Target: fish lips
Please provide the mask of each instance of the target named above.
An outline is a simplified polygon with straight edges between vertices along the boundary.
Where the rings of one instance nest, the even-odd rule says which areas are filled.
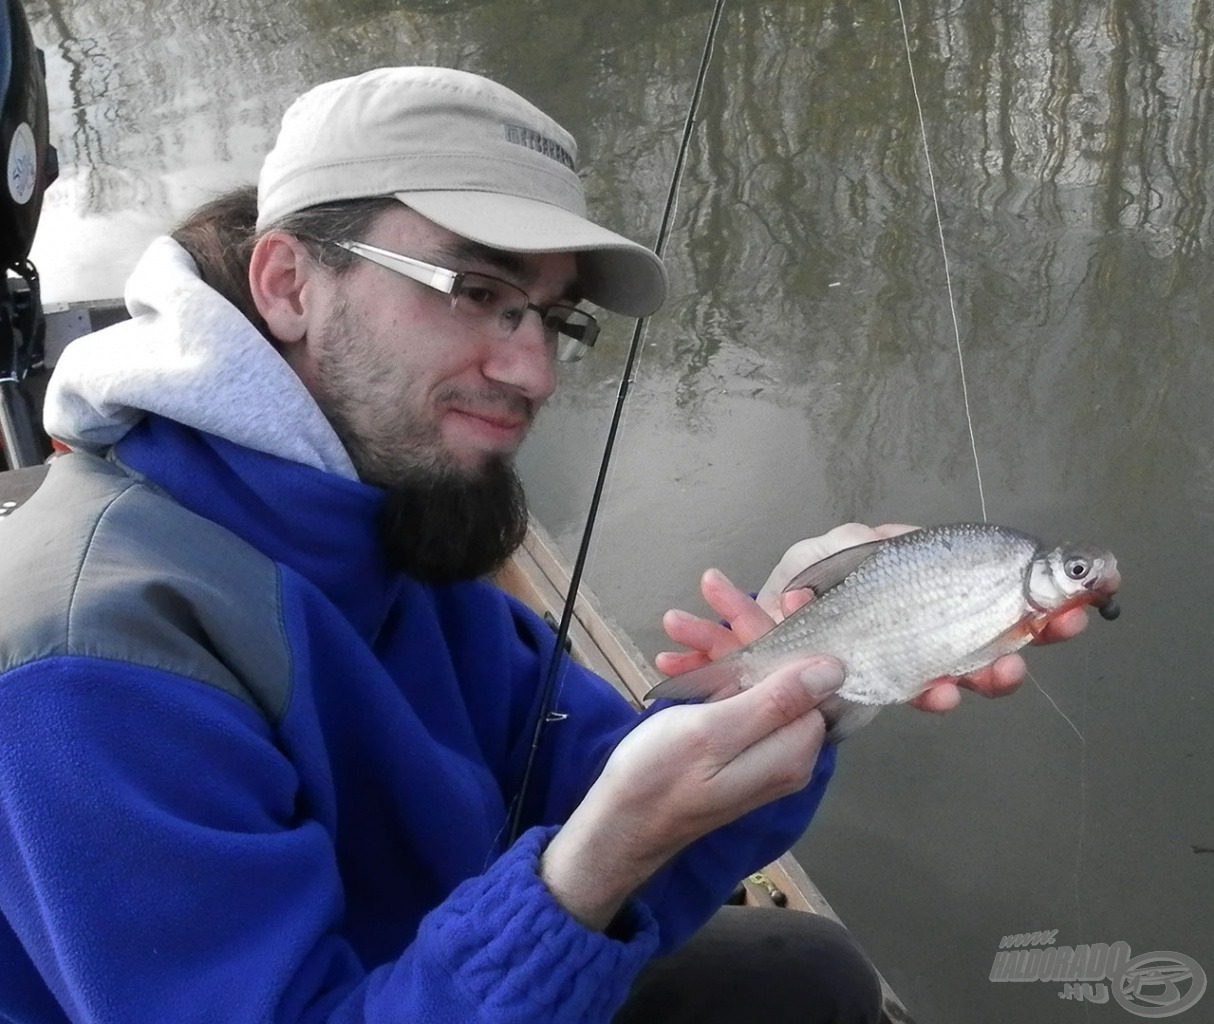
[[[1084,585],[1094,596],[1092,602],[1101,617],[1108,621],[1114,621],[1120,614],[1120,607],[1115,598],[1121,583],[1121,576],[1114,563],[1110,566],[1097,578]]]

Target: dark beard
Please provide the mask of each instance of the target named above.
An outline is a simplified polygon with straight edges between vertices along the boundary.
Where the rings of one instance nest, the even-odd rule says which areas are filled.
[[[344,301],[337,304],[320,333],[316,375],[308,389],[346,448],[360,480],[386,491],[377,526],[386,562],[390,568],[429,583],[446,583],[474,579],[497,570],[524,540],[529,519],[522,485],[508,455],[489,456],[477,470],[467,469],[445,453],[440,430],[419,418],[407,403],[398,403],[363,432],[354,426],[370,380],[380,392],[378,400],[383,405],[383,381],[393,379],[392,357],[367,346]],[[487,385],[470,397],[489,406],[532,417],[534,406],[504,388]]]
[[[420,467],[409,473],[410,478],[389,486],[379,518],[379,532],[388,566],[424,582],[440,584],[473,579],[496,571],[523,542],[528,524],[528,512],[522,484],[511,462],[503,458],[490,460],[474,477],[456,468]]]

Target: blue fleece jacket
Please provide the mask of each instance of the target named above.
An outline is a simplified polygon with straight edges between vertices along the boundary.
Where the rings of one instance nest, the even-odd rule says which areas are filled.
[[[548,730],[522,837],[505,847],[507,809],[518,788],[543,667],[554,646],[550,628],[516,601],[484,582],[432,587],[384,570],[374,524],[382,493],[366,485],[150,416],[124,438],[109,461],[78,453],[58,461],[41,493],[0,525],[0,607],[13,608],[0,645],[0,1019],[18,1022],[238,1022],[607,1021],[647,959],[680,943],[717,908],[740,877],[783,852],[805,828],[833,768],[833,747],[825,750],[809,787],[699,841],[670,864],[631,901],[609,935],[582,928],[553,900],[536,873],[543,845],[584,794],[615,744],[640,718],[604,681],[574,666],[563,684],[559,708],[569,716]]]

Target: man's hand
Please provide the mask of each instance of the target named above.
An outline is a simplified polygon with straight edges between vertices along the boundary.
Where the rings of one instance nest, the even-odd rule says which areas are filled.
[[[815,706],[842,684],[843,671],[835,659],[817,656],[782,667],[745,692],[714,703],[667,707],[639,724],[615,749],[597,781],[546,849],[541,862],[541,876],[558,902],[587,927],[604,930],[628,897],[686,845],[763,804],[801,789],[809,781],[824,739],[825,723]]]
[[[787,550],[754,600],[735,586],[717,569],[708,569],[701,578],[701,594],[722,622],[704,618],[674,608],[663,616],[663,626],[669,637],[690,650],[660,653],[655,660],[656,667],[667,675],[677,675],[715,660],[757,639],[794,611],[813,599],[808,590],[781,593],[788,582],[806,567],[842,549],[916,529],[911,526],[894,524],[873,528],[854,523],[840,526],[821,536],[799,542]]]
[[[543,853],[541,875],[559,903],[590,928],[605,929],[629,895],[690,842],[759,806],[803,787],[809,781],[824,739],[825,723],[816,706],[843,683],[843,667],[833,658],[818,654],[780,668],[750,689],[720,701],[666,708],[640,724],[616,748],[597,781]],[[875,528],[848,524],[790,547],[754,600],[716,570],[707,570],[700,583],[703,596],[724,623],[671,609],[662,620],[669,637],[689,650],[658,654],[657,668],[672,676],[703,665],[755,640],[813,597],[807,592],[781,593],[787,582],[808,565],[844,548],[915,529],[895,523]],[[958,705],[962,687],[990,697],[1008,694],[1020,685],[1027,671],[1022,659],[1012,654],[967,677],[941,678],[911,703],[924,710],[942,712]],[[1074,636],[1087,625],[1083,608],[1055,619],[1037,642],[1052,642]]]
[[[821,536],[801,541],[789,548],[753,601],[714,569],[705,573],[701,583],[701,592],[712,609],[733,628],[676,609],[667,613],[662,622],[669,637],[690,650],[660,653],[655,662],[660,671],[673,676],[717,659],[755,639],[813,598],[809,591],[782,592],[787,583],[804,568],[842,549],[907,532],[916,528],[902,524],[888,524],[873,528],[851,522],[838,527]],[[993,664],[964,677],[941,677],[909,703],[922,710],[938,713],[950,711],[960,703],[962,687],[989,698],[1005,696],[1018,689],[1028,670],[1021,656],[1014,654],[999,658]],[[1069,639],[1087,627],[1087,616],[1084,608],[1075,608],[1052,620],[1035,643],[1048,643]]]

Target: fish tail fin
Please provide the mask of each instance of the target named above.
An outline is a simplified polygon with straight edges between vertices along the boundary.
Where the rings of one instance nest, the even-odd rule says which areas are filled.
[[[667,678],[648,691],[645,697],[646,701],[661,699],[706,699],[719,700],[737,694],[746,688],[744,666],[736,653],[684,673]]]
[[[874,719],[881,710],[881,705],[859,704],[837,695],[832,695],[817,706],[827,723],[827,741],[836,744],[853,735]]]

